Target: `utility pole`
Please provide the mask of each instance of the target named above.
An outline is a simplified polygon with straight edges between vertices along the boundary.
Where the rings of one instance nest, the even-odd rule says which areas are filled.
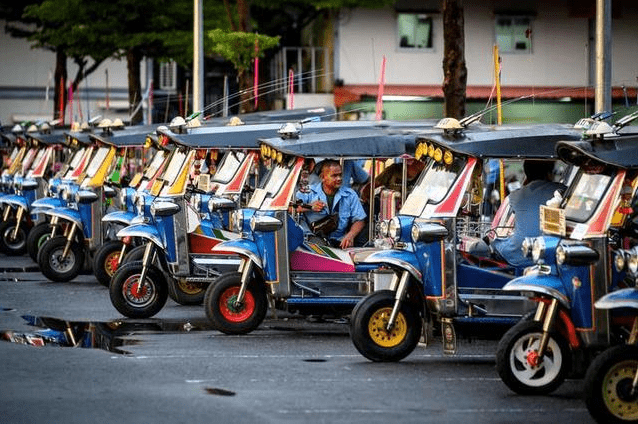
[[[194,39],[193,82],[193,112],[203,112],[204,108],[203,88],[204,84],[203,53],[203,0],[194,0],[194,21],[193,30]]]
[[[596,60],[595,103],[595,112],[611,111],[611,23],[612,19],[611,6],[611,0],[596,0]]]

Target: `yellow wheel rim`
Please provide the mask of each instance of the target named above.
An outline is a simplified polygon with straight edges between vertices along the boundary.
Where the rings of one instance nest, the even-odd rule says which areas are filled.
[[[377,310],[371,317],[368,324],[368,332],[373,342],[382,347],[391,348],[400,344],[405,338],[407,334],[407,323],[405,317],[402,313],[398,313],[393,327],[391,331],[387,331],[386,327],[392,311],[392,307],[386,307]]]
[[[200,293],[204,290],[201,285],[187,282],[183,281],[178,281],[178,286],[181,292],[188,295],[195,295]]]
[[[602,393],[605,405],[613,415],[628,421],[634,421],[638,419],[638,402],[635,397],[628,399],[620,393],[628,394],[630,386],[636,372],[636,361],[623,361],[616,364],[607,372],[603,381],[602,389]]]

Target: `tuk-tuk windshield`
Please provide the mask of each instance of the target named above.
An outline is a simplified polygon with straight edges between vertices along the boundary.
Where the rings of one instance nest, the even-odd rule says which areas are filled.
[[[573,190],[568,191],[567,197],[564,201],[565,218],[571,221],[580,222],[584,222],[588,220],[595,211],[600,200],[606,191],[612,179],[611,176],[603,174],[591,174],[581,171],[575,178],[572,184]]]
[[[158,150],[149,165],[146,168],[144,175],[145,178],[152,178],[155,174],[163,162],[165,158],[165,152],[161,150]]]
[[[285,181],[287,180],[290,173],[294,168],[292,163],[288,164],[279,164],[271,170],[262,188],[255,190],[249,202],[248,207],[258,209],[261,207],[265,199],[273,197],[276,193],[278,193]]]
[[[164,173],[160,179],[166,181],[170,186],[177,177],[186,157],[187,156],[185,152],[182,152],[176,149],[173,154],[173,156]]]
[[[422,216],[428,204],[437,204],[443,200],[457,178],[463,170],[467,161],[466,158],[456,157],[451,165],[446,165],[432,160],[422,173],[417,183],[413,188],[410,194],[406,199],[400,213],[404,215],[416,216],[418,217]]]
[[[64,174],[64,178],[70,178],[75,169],[77,168],[85,154],[87,150],[86,148],[82,148],[75,152],[68,166],[66,173]]]
[[[105,160],[110,150],[110,147],[100,147],[88,166],[86,173],[88,177],[93,177],[99,168]]]
[[[236,151],[228,151],[222,160],[222,161],[213,177],[211,182],[215,182],[223,184],[228,183],[233,177],[237,171],[241,163],[245,157],[245,153]]]

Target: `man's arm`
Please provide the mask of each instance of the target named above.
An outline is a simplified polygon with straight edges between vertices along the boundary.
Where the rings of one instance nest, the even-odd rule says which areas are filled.
[[[365,225],[365,220],[361,220],[359,221],[355,221],[351,226],[349,230],[343,237],[340,243],[341,249],[351,247],[354,245],[354,240],[357,235],[364,229]]]

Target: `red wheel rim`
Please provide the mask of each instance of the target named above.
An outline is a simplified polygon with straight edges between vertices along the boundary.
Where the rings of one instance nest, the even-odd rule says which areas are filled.
[[[111,276],[114,274],[118,267],[118,263],[120,255],[120,252],[114,252],[110,254],[106,257],[105,264],[105,270],[108,275]]]
[[[244,299],[242,304],[239,308],[234,306],[235,301],[239,292],[239,287],[232,287],[225,290],[220,297],[219,302],[219,309],[221,314],[225,320],[236,323],[245,321],[255,312],[255,299],[250,291],[246,291],[244,295]]]

